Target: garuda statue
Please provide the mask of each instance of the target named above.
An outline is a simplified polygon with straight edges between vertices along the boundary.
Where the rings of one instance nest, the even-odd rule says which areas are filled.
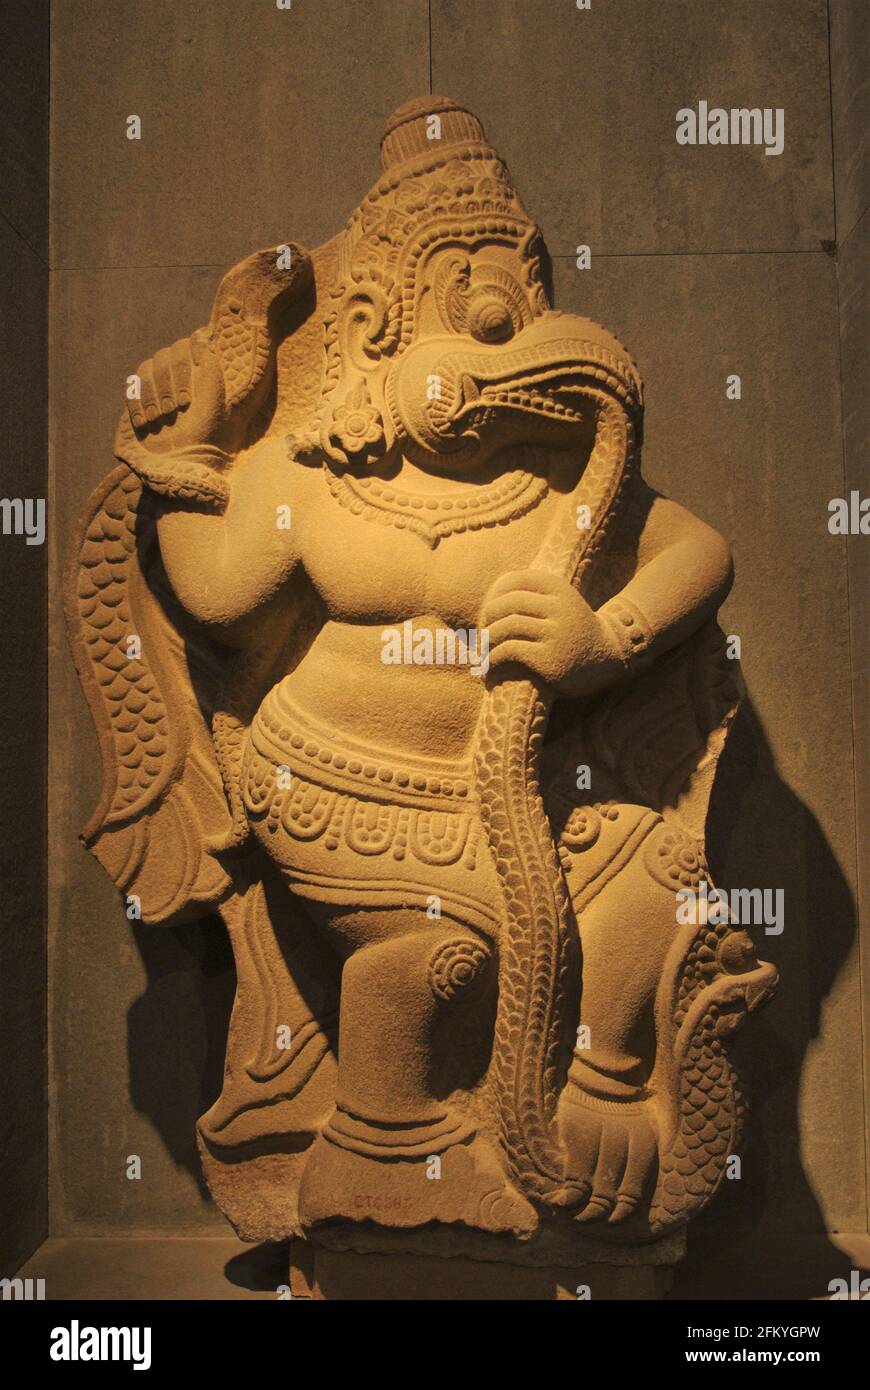
[[[713,775],[737,701],[736,672],[714,618],[732,580],[728,548],[716,532],[641,479],[642,380],[626,348],[596,322],[551,308],[545,246],[476,117],[450,99],[423,97],[396,110],[381,142],[381,175],[339,235],[310,253],[294,243],[252,254],[221,281],[209,324],[139,366],[114,442],[119,464],[89,500],[67,577],[74,654],[101,738],[105,789],[83,839],[145,923],[174,923],[218,912],[231,938],[238,976],[222,1093],[197,1125],[202,1161],[215,1200],[246,1240],[304,1236],[320,1249],[454,1255],[538,1266],[650,1259],[712,1198],[738,1145],[743,1106],[728,1043],[746,1014],[770,995],[776,977],[736,922],[680,921],[678,894],[709,883],[703,833]]]

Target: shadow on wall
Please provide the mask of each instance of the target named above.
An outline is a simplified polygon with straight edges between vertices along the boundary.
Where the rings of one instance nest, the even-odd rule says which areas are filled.
[[[150,1119],[176,1165],[187,1168],[195,1178],[205,1201],[211,1201],[201,1168],[196,1143],[195,1120],[210,1107],[221,1090],[229,1020],[235,991],[235,971],[232,951],[224,924],[218,916],[212,915],[196,923],[170,928],[134,924],[133,934],[148,976],[147,988],[128,1010],[128,1054],[131,1100],[136,1109]]]
[[[832,1277],[849,1277],[850,1260],[824,1238],[824,1220],[801,1164],[797,1098],[806,1048],[818,1033],[821,1007],[852,944],[858,926],[851,892],[815,818],[778,776],[761,723],[748,697],[737,716],[719,765],[708,823],[708,857],[718,886],[784,886],[787,926],[781,937],[754,932],[761,955],[781,968],[781,986],[770,1008],[750,1020],[735,1048],[751,1106],[740,1181],[726,1182],[710,1209],[689,1227],[689,1256],[678,1273],[673,1298],[806,1298],[823,1296]],[[128,1046],[132,1102],[153,1124],[174,1162],[189,1169],[208,1198],[195,1144],[195,1121],[214,1101],[221,1088],[227,1031],[234,990],[233,958],[226,932],[218,918],[210,917],[200,923],[171,929],[134,926],[134,936],[148,975],[148,986],[128,1014]],[[797,901],[793,884],[807,884],[805,901]],[[238,1269],[232,1282],[244,1281],[244,1269]]]
[[[830,1279],[849,1276],[851,1261],[825,1238],[825,1220],[802,1166],[798,1102],[805,1054],[819,1032],[822,1006],[857,933],[856,907],[849,887],[815,817],[779,777],[757,710],[747,695],[736,718],[719,763],[707,826],[707,851],[713,879],[720,888],[762,886],[785,888],[785,929],[780,936],[766,936],[762,928],[752,931],[760,954],[780,968],[780,986],[770,1006],[750,1020],[733,1047],[749,1103],[741,1181],[726,1182],[709,1209],[689,1226],[687,1258],[677,1276],[673,1298],[809,1298],[825,1296]]]

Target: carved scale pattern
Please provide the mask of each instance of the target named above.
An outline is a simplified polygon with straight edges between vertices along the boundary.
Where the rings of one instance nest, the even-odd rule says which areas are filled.
[[[127,640],[138,632],[130,610],[128,573],[136,545],[135,526],[141,487],[137,476],[125,468],[112,476],[115,485],[107,493],[103,506],[92,516],[78,559],[80,566],[77,584],[78,611],[83,639],[108,713],[118,773],[108,809],[100,821],[106,825],[131,818],[154,799],[172,769],[173,759],[164,757],[174,741],[161,694],[145,656],[131,659],[127,654]]]
[[[193,683],[205,699],[218,680],[218,660],[168,595],[159,563],[151,504],[136,475],[125,466],[115,469],[89,498],[70,556],[66,596],[68,626],[74,658],[102,743],[103,785],[100,800],[81,836],[120,889],[139,897],[143,921],[168,921],[192,903],[216,902],[228,887],[227,874],[206,848],[209,837],[225,835],[229,817],[205,717],[190,693]]]
[[[563,1005],[571,969],[571,912],[540,790],[540,751],[549,713],[549,701],[542,684],[524,679],[494,682],[488,694],[481,725],[476,764],[482,818],[499,871],[506,907],[495,1036],[495,1082],[504,1144],[513,1173],[525,1192],[552,1206],[570,1205],[581,1194],[581,1185],[564,1172],[565,1162],[552,1128],[563,1043],[562,1028]],[[635,452],[633,423],[622,403],[605,392],[594,374],[598,363],[592,358],[587,391],[597,410],[596,444],[575,496],[591,508],[592,525],[584,532],[564,523],[544,544],[535,565],[563,574],[577,584],[609,528]],[[630,397],[637,414],[640,401]]]
[[[650,1211],[650,1229],[656,1233],[685,1222],[708,1204],[722,1181],[729,1156],[739,1149],[745,1103],[738,1077],[726,1054],[725,1039],[738,1027],[744,1015],[745,995],[740,974],[719,973],[715,945],[721,960],[722,942],[737,935],[727,926],[700,929],[683,966],[675,1021],[681,1023],[674,1041],[674,1061],[678,1082],[676,1131],[662,1152],[656,1189]],[[756,977],[765,966],[751,973]]]

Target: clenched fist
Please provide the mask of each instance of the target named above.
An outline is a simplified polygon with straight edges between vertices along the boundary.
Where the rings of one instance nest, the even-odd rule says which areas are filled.
[[[293,246],[257,251],[227,273],[219,287],[208,327],[159,351],[136,369],[141,383],[141,396],[128,402],[128,415],[121,420],[115,451],[135,467],[142,447],[162,452],[209,444],[231,455],[242,446],[248,426],[263,405],[273,378],[281,318],[290,304],[312,284],[311,260],[301,247]]]
[[[506,573],[489,589],[481,608],[480,625],[489,631],[490,667],[494,669],[509,663],[519,663],[542,678],[560,696],[574,698],[592,693],[620,676],[625,669],[619,644],[613,632],[566,579],[542,570],[530,569]]]

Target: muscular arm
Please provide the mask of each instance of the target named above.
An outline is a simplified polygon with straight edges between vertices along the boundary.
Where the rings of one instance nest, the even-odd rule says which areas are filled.
[[[628,662],[637,656],[649,660],[676,645],[716,613],[731,587],[733,572],[730,550],[722,537],[714,529],[671,500],[658,496],[653,499],[638,549],[638,571],[622,591],[597,611],[613,630]]]
[[[290,262],[285,264],[286,247],[257,252],[232,269],[220,283],[209,326],[159,352],[139,367],[140,394],[130,404],[118,427],[114,451],[162,501],[157,527],[164,567],[179,601],[200,621],[229,629],[268,604],[299,563],[288,490],[293,466],[280,439],[273,437],[245,450],[251,427],[266,404],[274,381],[276,356],[284,314],[311,285],[311,261],[300,247],[290,247]]]
[[[293,572],[299,560],[297,537],[294,530],[289,489],[292,468],[279,438],[266,440],[241,457],[227,476],[230,497],[223,513],[217,514],[170,501],[157,522],[162,558],[171,585],[182,604],[198,621],[225,626],[237,622],[271,599]]]
[[[533,569],[506,574],[493,585],[484,602],[480,621],[490,632],[490,666],[519,663],[540,675],[560,696],[574,698],[591,694],[649,663],[655,657],[672,648],[713,616],[730,588],[732,574],[730,553],[724,540],[713,529],[672,501],[653,495],[640,538],[636,573],[621,591],[595,611],[563,576]]]

